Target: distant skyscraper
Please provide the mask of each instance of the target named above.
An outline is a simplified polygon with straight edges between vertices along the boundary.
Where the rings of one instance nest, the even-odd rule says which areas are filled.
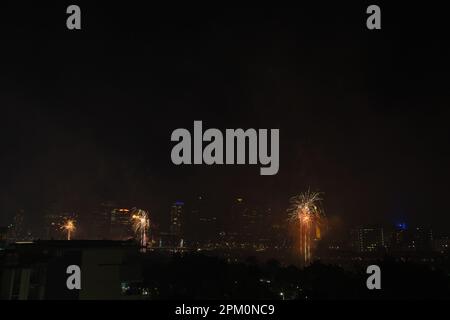
[[[185,219],[184,221],[183,230],[184,235],[189,242],[198,245],[211,245],[216,242],[217,242],[219,234],[216,215],[217,213],[217,203],[208,198],[203,197],[205,196],[198,196],[189,204],[191,209],[190,211],[189,220]],[[186,229],[189,228],[189,235],[186,235]]]
[[[354,234],[358,237],[356,239],[357,243],[357,247],[358,251],[363,252],[373,252],[381,250],[385,247],[384,234],[383,228],[379,227],[372,227],[366,226],[368,227],[359,227]]]
[[[183,212],[184,202],[180,201],[176,201],[172,206],[170,212],[170,233],[175,236],[181,236],[182,226],[182,214]]]
[[[101,203],[98,207],[94,208],[89,218],[88,231],[88,238],[96,240],[105,239],[111,239],[111,225],[112,211],[117,207],[116,203],[110,201],[106,201]]]
[[[130,210],[126,208],[112,208],[110,215],[110,240],[125,240],[129,239],[133,237],[132,226],[132,222],[131,217]]]
[[[390,241],[390,248],[393,250],[403,250],[407,248],[408,242],[408,232],[407,225],[404,223],[400,223],[396,224],[392,233]]]
[[[400,223],[395,226],[390,243],[391,249],[395,251],[427,251],[432,249],[433,243],[433,234],[431,229],[422,227],[407,228],[406,224]]]
[[[25,236],[24,225],[24,211],[25,210],[21,209],[14,215],[13,222],[10,232],[12,240],[15,241],[19,241],[24,240]]]
[[[429,228],[421,227],[417,227],[411,230],[411,244],[410,244],[414,249],[419,251],[430,250],[432,246],[433,240],[433,234],[431,229]]]

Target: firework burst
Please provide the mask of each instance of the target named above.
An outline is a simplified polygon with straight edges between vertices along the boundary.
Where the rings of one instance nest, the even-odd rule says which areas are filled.
[[[290,206],[288,210],[289,214],[289,219],[294,223],[298,224],[299,238],[299,252],[303,263],[307,265],[311,262],[313,245],[313,241],[316,239],[320,239],[321,235],[321,228],[324,221],[324,216],[323,211],[320,206],[322,200],[321,193],[308,191],[299,195],[295,196],[290,199]]]
[[[72,234],[76,229],[75,220],[71,219],[67,219],[61,226],[61,229],[66,231],[67,233],[67,240],[71,240],[71,236]]]
[[[142,247],[145,247],[147,244],[147,234],[150,224],[149,216],[147,212],[143,210],[139,209],[133,209],[133,213],[131,217],[133,229]]]

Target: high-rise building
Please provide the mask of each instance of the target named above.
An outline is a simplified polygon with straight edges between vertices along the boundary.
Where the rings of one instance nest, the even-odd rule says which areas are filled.
[[[433,233],[431,229],[430,228],[422,227],[417,227],[412,230],[411,231],[411,244],[410,244],[416,251],[420,251],[429,250],[432,248],[433,238]]]
[[[170,212],[170,233],[175,236],[181,236],[182,230],[182,224],[183,212],[184,202],[180,201],[176,201],[172,206]]]
[[[433,245],[433,231],[429,228],[421,227],[407,228],[406,223],[401,223],[396,225],[392,233],[390,241],[390,249],[394,251],[427,251],[432,249]]]
[[[88,239],[97,240],[126,240],[133,237],[131,213],[131,209],[119,205],[115,202],[111,201],[105,201],[95,208],[87,218],[90,220],[86,220]]]
[[[217,204],[210,199],[203,196],[197,196],[189,205],[190,208],[189,217],[184,218],[183,231],[187,240],[193,244],[203,246],[203,245],[210,246],[217,242],[219,233],[218,228],[218,223],[216,215],[217,213]]]
[[[116,203],[112,201],[104,201],[94,208],[89,217],[90,222],[87,226],[88,230],[88,238],[94,240],[104,240],[111,239],[111,213],[114,209],[118,207]]]
[[[25,240],[26,237],[24,225],[24,211],[25,210],[21,209],[14,215],[12,224],[9,227],[9,234],[8,236],[12,242]]]
[[[400,223],[396,224],[392,233],[390,241],[390,246],[391,250],[404,250],[406,249],[408,245],[409,237],[407,226],[405,223]]]
[[[133,237],[132,226],[131,211],[126,208],[113,208],[110,213],[110,240],[125,240],[129,239]]]
[[[381,250],[385,247],[384,233],[383,228],[375,226],[367,226],[358,228],[354,234],[357,242],[355,248],[356,246],[357,251],[362,252],[373,252]]]

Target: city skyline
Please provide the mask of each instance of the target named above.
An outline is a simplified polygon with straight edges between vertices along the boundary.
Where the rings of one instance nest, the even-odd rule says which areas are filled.
[[[112,202],[104,203],[88,215],[81,215],[74,212],[48,212],[39,225],[32,226],[28,223],[23,211],[18,212],[7,226],[15,241],[47,239],[65,239],[67,234],[67,222],[74,223],[72,238],[84,240],[94,239],[115,240],[139,240],[140,236],[136,234],[135,219],[142,215],[138,212],[145,212],[148,222],[146,227],[149,246],[158,246],[161,242],[161,235],[177,236],[177,243],[182,239],[185,244],[190,247],[203,243],[217,243],[225,241],[231,237],[240,242],[249,241],[255,243],[263,241],[273,242],[274,238],[283,238],[285,242],[291,242],[297,236],[290,217],[287,209],[284,219],[278,219],[270,207],[256,205],[238,197],[228,204],[229,221],[218,219],[215,209],[218,204],[211,202],[206,202],[204,198],[199,196],[194,202],[188,203],[179,200],[172,203],[169,209],[170,213],[164,221],[160,221],[149,212],[144,211],[135,207],[129,208],[118,207]],[[385,239],[387,243],[394,240],[391,233],[399,230],[405,233],[421,229],[430,231],[430,240],[433,240],[432,231],[438,239],[448,238],[450,234],[449,230],[441,231],[429,224],[417,225],[404,221],[363,224],[350,223],[346,225],[336,224],[325,215],[318,240],[322,238],[343,243],[348,240],[354,230],[370,230],[374,228],[386,232]],[[278,228],[278,232],[274,235],[274,230]]]

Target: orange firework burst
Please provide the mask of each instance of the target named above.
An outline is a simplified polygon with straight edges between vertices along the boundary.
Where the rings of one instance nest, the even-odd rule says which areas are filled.
[[[61,227],[61,229],[65,230],[67,233],[67,240],[71,240],[71,234],[75,231],[76,227],[75,224],[75,220],[69,219],[67,219]]]
[[[299,228],[299,250],[302,261],[306,266],[311,262],[313,245],[313,239],[320,239],[320,229],[324,219],[323,211],[320,207],[321,197],[320,198],[321,193],[316,192],[312,192],[308,191],[297,196],[292,197],[290,200],[291,205],[288,211],[290,216],[290,220],[298,224]]]

